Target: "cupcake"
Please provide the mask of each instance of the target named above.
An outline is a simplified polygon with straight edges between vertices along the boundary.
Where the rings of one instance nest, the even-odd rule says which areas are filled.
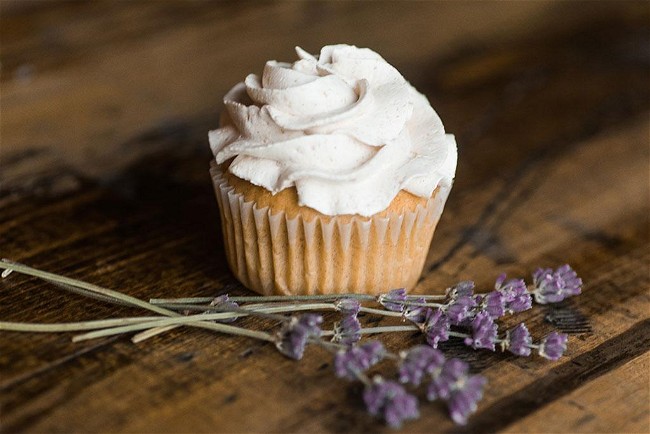
[[[219,128],[209,133],[210,146],[215,157],[210,170],[219,206],[226,255],[231,270],[246,287],[261,294],[325,294],[350,292],[376,294],[394,288],[413,288],[420,276],[436,226],[451,188],[457,161],[457,151],[454,136],[445,133],[443,124],[425,97],[414,89],[393,66],[372,50],[348,45],[323,46],[318,57],[296,47],[298,60],[293,63],[267,61],[261,77],[251,74],[226,94]]]

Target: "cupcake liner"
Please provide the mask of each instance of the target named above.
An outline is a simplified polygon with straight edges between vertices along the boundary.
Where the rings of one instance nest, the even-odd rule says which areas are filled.
[[[225,250],[229,266],[237,278],[248,288],[263,295],[278,294],[290,295],[346,293],[365,293],[376,294],[403,287],[410,289],[416,284],[422,270],[433,234],[451,188],[439,186],[425,206],[419,205],[414,211],[401,214],[392,213],[384,217],[340,216],[323,216],[307,220],[301,216],[289,217],[283,211],[272,213],[269,207],[259,208],[255,203],[248,201],[227,182],[218,166],[213,162],[210,170],[220,211]]]

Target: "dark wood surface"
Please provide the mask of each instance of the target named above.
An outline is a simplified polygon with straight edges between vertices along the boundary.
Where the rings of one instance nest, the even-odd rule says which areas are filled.
[[[208,174],[207,130],[216,127],[221,97],[228,88],[271,58],[291,59],[294,44],[313,51],[328,43],[345,42],[376,49],[428,97],[460,144],[457,179],[434,239],[418,291],[438,291],[464,278],[488,288],[501,271],[524,277],[538,266],[573,265],[585,282],[584,295],[555,307],[538,307],[520,316],[538,337],[556,327],[570,334],[568,355],[556,363],[498,353],[474,352],[452,343],[443,347],[448,354],[462,358],[489,379],[489,389],[467,428],[455,428],[440,405],[424,404],[421,418],[403,427],[409,432],[649,432],[650,305],[648,298],[650,255],[649,240],[650,14],[648,2],[360,2],[5,2],[0,3],[1,117],[0,256],[142,297],[214,295],[225,290],[245,295],[228,270],[222,248],[217,209]],[[360,390],[334,378],[328,353],[310,348],[301,363],[282,358],[269,344],[181,327],[136,345],[125,336],[71,344],[69,334],[0,334],[0,430],[6,432],[389,432],[361,409]],[[58,322],[141,314],[134,309],[107,305],[65,293],[34,279],[14,275],[0,282],[0,320]],[[386,345],[395,350],[418,342],[421,337],[408,335],[385,336]],[[271,324],[250,319],[244,325],[264,329]]]

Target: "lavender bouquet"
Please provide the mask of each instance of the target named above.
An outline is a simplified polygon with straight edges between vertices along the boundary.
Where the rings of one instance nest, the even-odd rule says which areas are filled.
[[[476,410],[487,382],[483,376],[471,374],[468,363],[456,358],[446,358],[438,345],[452,338],[460,339],[466,346],[475,350],[506,351],[518,356],[529,356],[534,353],[549,360],[558,360],[566,350],[567,335],[553,332],[535,342],[524,322],[506,331],[499,331],[499,318],[532,309],[533,302],[541,304],[556,303],[581,293],[582,281],[568,264],[555,269],[537,269],[532,276],[532,284],[528,285],[523,279],[507,279],[505,274],[498,277],[492,291],[478,293],[471,281],[461,282],[447,289],[444,295],[410,295],[403,289],[395,289],[378,296],[351,294],[300,296],[265,296],[229,297],[227,293],[213,297],[142,300],[85,282],[42,271],[4,259],[0,263],[3,278],[16,272],[40,278],[68,291],[108,302],[142,308],[157,315],[68,323],[48,324],[0,322],[0,330],[26,332],[87,332],[73,337],[73,342],[138,331],[131,341],[139,342],[179,326],[192,326],[271,342],[281,354],[296,360],[302,359],[308,345],[320,346],[333,354],[335,375],[343,380],[363,383],[363,402],[370,415],[382,418],[390,427],[399,428],[405,422],[419,417],[418,389],[422,388],[427,401],[445,401],[453,422],[463,425]],[[395,353],[389,352],[379,340],[366,340],[362,336],[415,331],[423,335],[422,343]],[[277,321],[279,325],[274,334],[231,324],[245,316],[258,316]],[[371,327],[362,323],[362,319],[372,316],[394,317],[398,325]],[[324,317],[316,312],[336,311],[338,318],[330,327],[325,327]],[[376,364],[394,363],[393,376],[381,375]]]

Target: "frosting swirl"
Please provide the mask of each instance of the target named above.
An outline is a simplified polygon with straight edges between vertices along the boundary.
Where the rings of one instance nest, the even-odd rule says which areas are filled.
[[[292,64],[273,61],[267,61],[261,78],[251,73],[224,96],[225,111],[222,115],[221,127],[209,133],[211,148],[219,164],[234,157],[229,169],[234,175],[275,193],[292,186],[296,187],[300,205],[308,206],[326,215],[351,214],[369,216],[386,209],[401,189],[421,197],[430,197],[437,185],[450,186],[455,173],[457,157],[454,135],[445,134],[442,122],[425,97],[414,89],[395,68],[370,49],[346,45],[323,46],[318,58],[296,47],[299,60]]]

